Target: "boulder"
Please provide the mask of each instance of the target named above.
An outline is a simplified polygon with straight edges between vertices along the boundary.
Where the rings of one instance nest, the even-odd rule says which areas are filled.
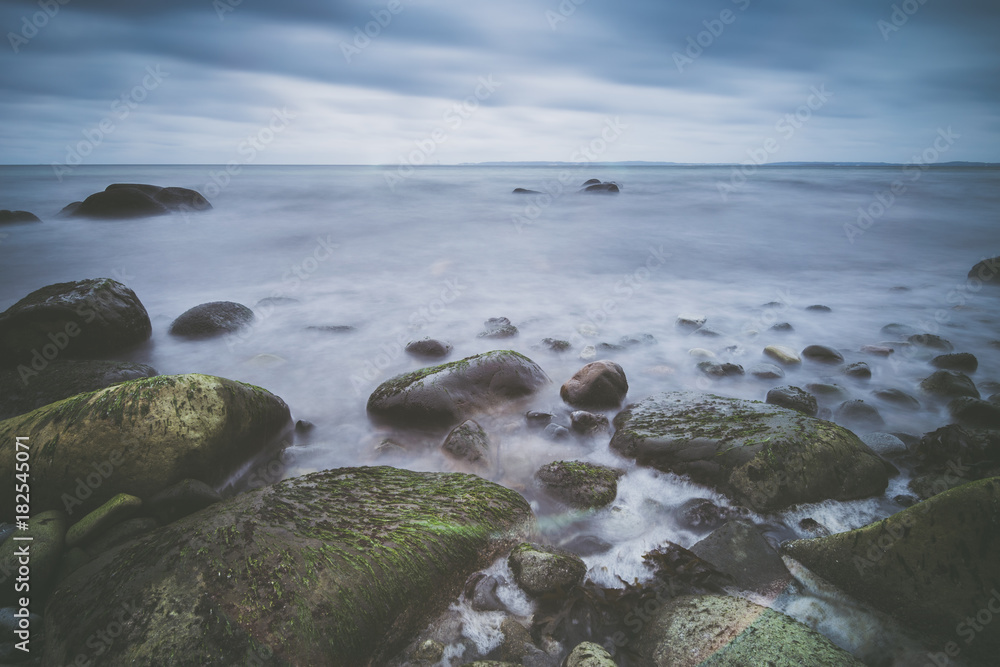
[[[730,377],[742,377],[745,373],[743,367],[739,365],[731,363],[720,363],[706,360],[698,363],[697,366],[700,371],[709,377],[716,379],[720,379]]]
[[[565,667],[617,667],[617,664],[605,648],[598,644],[591,642],[583,642],[576,646],[569,654],[566,659]]]
[[[759,379],[770,380],[784,378],[784,371],[779,367],[773,364],[760,363],[750,367],[748,371],[750,375]]]
[[[964,464],[974,464],[986,461],[1000,461],[1000,431],[966,428],[960,425],[952,424],[925,434],[914,447],[914,453],[923,465],[933,467],[947,466],[949,462],[958,462]]]
[[[770,345],[764,348],[763,353],[767,356],[775,360],[784,365],[795,365],[801,363],[801,357],[793,350],[785,346],[777,345]]]
[[[609,445],[617,452],[638,462],[665,471],[689,475],[694,481],[712,486],[759,512],[768,512],[799,503],[863,498],[883,493],[889,481],[882,460],[855,435],[843,427],[784,408],[759,402],[688,392],[672,392],[657,395],[626,408],[614,420],[616,431]]]
[[[537,596],[566,591],[582,582],[588,569],[581,558],[567,551],[553,547],[545,547],[528,543],[522,543],[513,549],[508,559],[508,564],[518,585],[530,595]]]
[[[560,397],[570,405],[583,408],[614,408],[620,405],[628,391],[628,384],[624,371],[620,365],[611,361],[603,360],[589,363],[574,374],[560,389]]]
[[[970,280],[974,279],[978,280],[987,285],[1000,285],[1000,279],[997,274],[1000,273],[1000,257],[984,258],[971,268],[967,276]]]
[[[571,348],[572,344],[568,341],[560,339],[556,339],[549,337],[542,340],[540,344],[543,348],[553,352],[563,352]]]
[[[920,382],[921,389],[927,393],[940,398],[951,398],[966,396],[978,399],[981,397],[972,380],[963,373],[956,371],[940,370],[935,372]]]
[[[191,338],[200,338],[236,332],[254,322],[255,316],[251,309],[239,303],[223,301],[200,304],[186,311],[175,319],[169,328],[169,333],[173,335]]]
[[[786,385],[769,389],[764,402],[797,411],[811,417],[816,417],[818,406],[816,397],[797,387]]]
[[[920,347],[947,352],[953,351],[953,345],[947,340],[937,335],[925,333],[911,335],[907,338],[907,342]]]
[[[451,344],[437,340],[428,338],[425,338],[421,340],[409,342],[405,347],[405,351],[414,356],[428,358],[441,358],[445,357],[451,352],[452,348]]]
[[[56,360],[51,361],[40,371],[27,372],[27,367],[20,369],[0,370],[0,420],[12,417],[78,394],[104,388],[120,382],[156,376],[158,372],[150,366],[130,362],[95,360]]]
[[[0,367],[24,366],[17,371],[29,376],[54,358],[67,359],[93,358],[115,354],[150,338],[152,329],[147,312],[133,291],[119,282],[109,279],[92,279],[48,285],[29,294],[0,314]]]
[[[806,306],[805,310],[811,312],[828,313],[833,312],[831,308],[827,306],[819,304]]]
[[[71,547],[84,546],[99,536],[110,527],[136,516],[143,505],[141,498],[122,493],[109,500],[100,507],[92,511],[71,526],[65,536],[66,546]]]
[[[858,379],[866,380],[871,378],[872,374],[870,366],[865,362],[857,362],[848,365],[843,369],[844,375]]]
[[[831,347],[820,345],[810,345],[803,349],[801,355],[805,358],[821,363],[838,364],[843,362],[844,358],[841,353]]]
[[[608,418],[603,415],[581,410],[571,412],[570,417],[572,429],[578,433],[585,435],[591,435],[605,433],[610,430],[610,424]]]
[[[273,443],[290,422],[289,408],[281,399],[258,387],[222,378],[194,374],[148,378],[122,383],[105,389],[82,394],[0,422],[0,478],[13,479],[15,435],[30,434],[32,457],[32,505],[36,510],[55,509],[87,513],[121,492],[145,499],[187,477],[213,484],[223,483],[235,470]],[[0,499],[0,516],[11,516],[13,497]]]
[[[31,222],[42,222],[35,214],[26,211],[16,210],[5,210],[0,210],[0,224],[9,224]]]
[[[518,330],[516,326],[512,325],[509,319],[505,317],[489,318],[484,323],[485,329],[478,334],[478,338],[497,339],[510,338],[518,335]]]
[[[512,351],[501,350],[484,353],[453,362],[400,375],[384,382],[372,393],[367,402],[367,412],[372,419],[380,422],[404,426],[450,427],[459,423],[476,412],[495,407],[503,402],[532,394],[550,380],[539,366],[525,356]]]
[[[620,192],[619,184],[612,182],[607,183],[598,183],[589,185],[583,188],[580,192],[589,193],[595,193],[616,194]]]
[[[530,506],[516,493],[472,475],[412,472],[386,467],[329,469],[242,494],[160,529],[88,563],[59,584],[46,609],[45,664],[69,664],[95,634],[121,618],[122,605],[128,605],[128,620],[101,660],[109,664],[164,664],[168,655],[172,664],[258,664],[271,665],[384,664],[457,597],[470,574],[486,566],[515,543],[532,520]]]
[[[191,514],[222,500],[221,496],[215,489],[201,481],[194,479],[184,479],[149,497],[146,503],[146,511],[154,517],[161,523],[165,525]]]
[[[972,353],[951,353],[934,357],[931,361],[931,365],[937,368],[956,371],[969,372],[975,372],[978,368],[978,359]]]
[[[201,194],[185,188],[172,187],[164,188],[158,186],[139,184],[111,184],[104,191],[90,195],[81,203],[68,205],[61,213],[69,217],[77,217],[97,219],[126,219],[156,216],[176,212],[204,211],[213,207]]]
[[[791,578],[779,554],[764,538],[754,524],[742,519],[729,521],[692,546],[690,551],[713,566],[716,570],[731,577],[736,585],[745,590],[775,596],[784,590]]]
[[[703,498],[693,498],[684,502],[676,511],[676,518],[679,524],[685,527],[702,532],[715,529],[725,522],[746,514],[745,508],[732,508],[716,506],[711,500]]]
[[[951,400],[948,406],[949,412],[956,423],[970,428],[993,429],[1000,429],[1000,404],[989,400],[985,400],[969,397],[959,397]]]
[[[898,408],[909,411],[916,411],[921,409],[921,405],[919,400],[911,395],[898,389],[892,388],[872,391],[872,395],[880,400],[893,405]]]
[[[617,494],[617,481],[624,474],[621,470],[589,463],[574,461],[557,461],[543,466],[536,472],[535,476],[545,490],[558,499],[572,507],[583,509],[600,508],[614,501]]]
[[[641,629],[637,645],[638,651],[656,667],[737,667],[764,665],[771,667],[801,667],[805,665],[821,665],[825,667],[864,667],[862,663],[822,635],[790,617],[740,598],[711,595],[679,597],[664,604]]]
[[[514,194],[542,194],[540,191],[532,190],[518,187],[511,192]]]
[[[794,541],[784,545],[784,551],[819,576],[853,596],[901,620],[929,638],[938,638],[942,643],[970,634],[976,641],[964,641],[961,655],[992,660],[1000,650],[1000,633],[989,631],[975,634],[968,624],[989,605],[1000,604],[1000,484],[999,477],[964,484],[865,527],[821,538]]]
[[[455,427],[447,436],[442,446],[443,451],[448,455],[457,460],[466,462],[478,467],[489,467],[491,445],[488,438],[482,427],[476,421],[469,419]]]
[[[861,399],[842,402],[835,411],[835,417],[837,421],[859,429],[876,430],[885,426],[884,421],[876,407],[866,403]]]

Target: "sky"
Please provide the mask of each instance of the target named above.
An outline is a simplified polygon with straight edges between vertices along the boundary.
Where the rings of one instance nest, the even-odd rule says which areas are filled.
[[[1000,3],[995,0],[717,0],[705,2],[670,0],[381,0],[372,2],[348,0],[0,0],[0,164],[25,164],[447,164],[489,161],[653,161],[715,163],[803,161],[1000,161]]]

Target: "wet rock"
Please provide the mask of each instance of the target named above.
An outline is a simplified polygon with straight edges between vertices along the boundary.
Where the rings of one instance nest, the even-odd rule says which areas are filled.
[[[434,339],[426,338],[421,340],[409,342],[405,347],[405,351],[414,356],[426,358],[441,358],[445,357],[451,352],[452,348],[451,344]]]
[[[802,350],[802,357],[821,363],[838,364],[844,361],[843,356],[836,350],[827,346],[819,345],[811,345]]]
[[[772,364],[757,364],[751,367],[748,372],[753,376],[759,379],[771,380],[772,379],[780,379],[784,377],[784,371],[779,367]]]
[[[700,359],[712,359],[716,358],[715,353],[709,350],[702,348],[693,348],[688,351],[689,356]]]
[[[541,341],[541,345],[543,348],[553,352],[562,352],[571,348],[572,346],[570,342],[565,340],[550,338],[546,338]]]
[[[602,353],[611,352],[622,351],[627,348],[623,345],[615,344],[604,342],[600,342],[596,347],[597,351]]]
[[[817,536],[822,537],[830,535],[831,531],[811,517],[808,517],[801,520],[798,525],[800,529],[804,530]]]
[[[885,423],[876,407],[870,405],[859,399],[842,402],[834,413],[836,420],[856,427],[872,430],[884,427]]]
[[[86,550],[89,556],[97,557],[105,552],[134,540],[158,528],[160,524],[154,519],[150,517],[139,517],[126,520],[111,527],[97,538],[87,544]]]
[[[566,427],[553,423],[549,423],[543,430],[542,435],[547,439],[553,441],[561,441],[570,438],[571,432]]]
[[[516,582],[524,591],[533,596],[537,596],[569,590],[583,581],[587,568],[583,561],[576,555],[554,547],[547,547],[526,543],[522,543],[513,549],[508,559],[508,563]]]
[[[882,327],[880,330],[881,335],[905,338],[919,333],[916,329],[908,325],[897,323],[892,323]]]
[[[650,334],[646,333],[642,333],[633,335],[624,336],[619,340],[619,344],[625,347],[648,346],[657,344],[656,338]]]
[[[956,371],[969,372],[975,372],[978,367],[978,360],[972,353],[953,353],[951,354],[939,355],[931,360],[931,364],[937,368]]]
[[[806,307],[805,310],[810,312],[823,313],[828,313],[833,312],[831,308],[827,306],[818,304],[816,305],[811,305]]]
[[[464,594],[475,611],[507,611],[506,607],[497,594],[497,588],[502,582],[500,578],[481,572],[477,572],[470,576],[465,585]]]
[[[84,546],[99,536],[110,527],[137,515],[142,507],[142,499],[128,494],[122,493],[110,499],[100,507],[89,513],[70,527],[65,536],[65,542],[68,547]]]
[[[1000,257],[985,258],[972,267],[967,276],[970,280],[976,279],[987,285],[995,285],[1000,284],[1000,279],[997,274],[1000,273]]]
[[[380,441],[380,442],[375,448],[375,454],[377,459],[398,459],[405,456],[408,453],[405,447],[402,446],[391,439],[387,438]]]
[[[40,222],[42,221],[34,214],[26,211],[16,210],[0,210],[0,224],[6,224]]]
[[[489,653],[487,658],[492,661],[498,661],[502,664],[512,664],[516,667],[522,666],[522,661],[533,647],[531,636],[528,630],[511,616],[507,616],[501,623],[499,629],[503,637],[502,644]]]
[[[598,183],[587,186],[580,191],[586,193],[597,193],[616,194],[620,192],[619,185],[613,182],[607,183]]]
[[[800,667],[804,665],[821,665],[833,667],[864,667],[862,663],[819,633],[789,617],[741,598],[709,595],[679,597],[662,606],[641,629],[637,644],[638,652],[658,667],[736,666],[767,665],[771,667]]]
[[[706,375],[715,379],[720,379],[728,377],[740,377],[744,375],[744,369],[740,365],[729,363],[720,363],[709,361],[701,361],[697,366],[700,371]]]
[[[720,572],[733,578],[734,583],[742,589],[765,594],[777,594],[787,586],[791,578],[779,555],[751,522],[744,520],[731,520],[691,547],[690,551],[710,564]]]
[[[940,398],[953,398],[963,396],[979,399],[981,396],[974,383],[969,377],[959,371],[938,370],[920,382],[921,389],[927,393]]]
[[[786,366],[790,365],[801,364],[801,357],[793,350],[787,347],[778,345],[770,345],[764,348],[763,353],[767,356]]]
[[[527,423],[530,427],[537,428],[543,428],[552,422],[555,417],[553,414],[539,411],[528,411],[525,416]]]
[[[898,437],[889,433],[879,432],[872,432],[861,436],[862,441],[878,454],[884,457],[891,456],[898,456],[906,454],[908,450],[906,444]]]
[[[324,333],[342,334],[356,331],[356,327],[349,325],[311,325],[305,327],[305,330],[310,331],[316,331]]]
[[[585,187],[589,185],[601,183],[600,179],[595,178],[591,178],[584,182],[581,187]]]
[[[383,382],[371,395],[367,403],[367,413],[376,421],[402,426],[448,427],[459,423],[477,412],[496,407],[510,400],[531,394],[550,381],[539,366],[525,356],[512,351],[501,350],[489,352],[404,374]]]
[[[583,642],[575,647],[567,657],[565,667],[617,667],[617,664],[605,648],[593,642]]]
[[[678,316],[675,322],[675,326],[680,329],[685,331],[692,332],[696,330],[705,324],[707,320],[707,317],[699,315],[693,315],[683,314]]]
[[[878,345],[865,345],[860,348],[860,351],[864,353],[876,356],[887,357],[894,353],[894,349],[890,346]]]
[[[821,401],[843,401],[849,396],[848,392],[838,385],[825,383],[811,383],[806,385],[806,390],[815,396]]]
[[[1000,477],[964,484],[868,526],[822,538],[795,541],[784,545],[784,551],[821,577],[853,596],[891,615],[924,634],[932,646],[955,640],[954,629],[993,603],[1000,577],[1000,544],[996,527],[1000,522]],[[992,660],[1000,649],[1000,633],[984,632],[962,649],[962,657]]]
[[[442,446],[443,451],[454,459],[467,462],[482,467],[488,467],[491,447],[486,433],[478,423],[471,419],[465,421],[456,427],[449,433]]]
[[[871,378],[872,374],[870,367],[866,362],[857,362],[849,365],[844,368],[843,371],[847,376],[858,379],[866,380]]]
[[[967,397],[960,397],[952,400],[947,407],[954,421],[965,427],[984,429],[1000,429],[1000,404],[990,401]]]
[[[543,194],[539,191],[517,187],[511,192],[514,194]]]
[[[811,418],[794,411],[764,403],[689,392],[673,392],[658,395],[627,407],[614,420],[616,431],[610,443],[611,448],[625,456],[664,471],[690,475],[694,481],[713,486],[757,511],[766,512],[798,503],[835,499],[843,500],[866,497],[882,493],[889,481],[882,460],[851,432],[835,424]]]
[[[491,318],[484,322],[485,329],[477,335],[480,338],[495,339],[503,339],[517,336],[519,332],[516,326],[512,325],[509,319],[505,317]]]
[[[135,380],[67,399],[0,423],[0,475],[13,479],[15,435],[31,434],[32,447],[48,454],[32,461],[32,507],[39,509],[65,509],[87,513],[121,492],[146,498],[185,478],[199,479],[209,484],[222,483],[243,464],[273,444],[290,423],[289,407],[278,397],[258,387],[222,378],[193,374]],[[0,497],[0,516],[12,515],[12,494],[9,499]]]
[[[921,347],[934,350],[940,350],[946,352],[950,352],[954,349],[952,344],[948,341],[934,334],[923,333],[909,336],[906,340],[912,344]]]
[[[950,463],[959,462],[966,464],[973,464],[993,460],[1000,460],[1000,431],[966,428],[955,423],[925,434],[913,448],[914,453],[925,466],[936,467],[944,467]]]
[[[776,387],[768,391],[765,402],[769,404],[775,405],[797,411],[811,417],[815,417],[817,413],[818,407],[816,397],[805,391],[797,387],[785,385],[784,386]]]
[[[0,367],[24,366],[24,374],[29,377],[53,359],[86,359],[116,354],[148,339],[152,330],[147,312],[133,291],[119,282],[109,279],[94,279],[48,285],[25,296],[0,315]]]
[[[582,360],[588,360],[595,359],[597,355],[597,351],[595,345],[587,345],[580,351],[579,358]]]
[[[201,338],[236,332],[253,323],[255,319],[253,311],[244,305],[233,302],[221,301],[201,304],[186,311],[174,320],[169,329],[170,334],[183,337],[194,338]]]
[[[684,502],[676,511],[676,518],[679,524],[687,528],[701,531],[706,530],[713,530],[731,519],[741,516],[745,512],[715,505],[711,500],[703,498],[693,498]]]
[[[561,387],[560,396],[567,403],[575,407],[590,408],[614,408],[621,404],[628,390],[628,383],[622,367],[615,362],[604,360],[590,363],[583,367]]]
[[[273,296],[260,299],[255,305],[255,309],[272,308],[276,306],[291,306],[301,303],[301,301],[294,298],[282,296]]]
[[[141,184],[112,184],[107,187],[105,191],[92,194],[77,206],[69,205],[60,213],[72,217],[107,219],[126,219],[156,216],[174,212],[191,212],[208,210],[212,208],[211,204],[196,191],[177,187],[163,187]]]
[[[694,331],[692,335],[700,336],[710,338],[720,338],[725,336],[725,333],[718,329],[708,325],[703,325]]]
[[[545,490],[553,496],[570,506],[581,509],[599,508],[611,503],[617,495],[617,482],[624,472],[610,467],[576,461],[557,461],[543,466],[537,471],[535,476]]]
[[[790,332],[794,331],[794,327],[790,323],[786,322],[781,322],[773,325],[768,329],[769,331],[785,333],[783,332]]]
[[[297,434],[305,435],[312,432],[315,428],[315,424],[307,420],[303,420],[299,419],[295,423],[294,429]]]
[[[194,479],[185,479],[151,496],[145,503],[146,511],[160,522],[165,525],[203,509],[222,500],[221,496],[215,489],[201,481]]]
[[[67,521],[65,514],[59,510],[49,510],[31,516],[28,520],[29,530],[17,530],[17,537],[31,537],[31,540],[18,541],[9,539],[0,545],[0,573],[4,573],[5,583],[0,588],[0,607],[13,606],[25,592],[30,593],[33,608],[42,609],[45,598],[54,582],[54,576],[64,549]],[[20,559],[18,553],[26,544],[30,544],[30,591],[16,592],[14,584],[13,575],[19,571]],[[6,479],[14,479],[12,475]]]
[[[107,628],[126,601],[131,605],[130,618],[101,659],[108,664],[162,664],[165,655],[178,664],[216,664],[223,654],[227,664],[253,664],[264,649],[287,665],[383,664],[459,596],[467,578],[510,548],[532,518],[530,507],[517,493],[472,475],[411,472],[387,467],[359,467],[318,472],[238,495],[172,524],[89,563],[59,586],[45,612],[47,628],[43,657],[46,664],[69,664],[94,634]],[[288,628],[299,628],[307,618],[309,631],[288,632]],[[176,616],[163,617],[163,609],[176,610]]]
[[[588,435],[608,432],[610,429],[610,423],[606,416],[585,411],[573,411],[570,416],[573,430],[584,435]]]
[[[918,399],[909,394],[898,389],[891,388],[872,391],[872,395],[885,402],[889,403],[898,408],[910,411],[916,411],[921,409],[921,405]]]
[[[29,412],[38,408],[75,395],[104,388],[120,382],[155,376],[158,372],[150,366],[129,362],[94,360],[52,360],[40,371],[24,367],[20,369],[0,370],[0,420]]]
[[[613,548],[612,544],[601,538],[593,535],[579,535],[562,544],[560,548],[580,556],[585,557],[606,552]]]

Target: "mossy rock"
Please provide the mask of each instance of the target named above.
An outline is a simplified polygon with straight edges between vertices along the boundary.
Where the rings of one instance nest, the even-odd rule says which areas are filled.
[[[821,665],[825,667],[864,667],[861,662],[820,634],[794,619],[741,598],[710,595],[680,597],[667,603],[642,630],[638,644],[639,653],[657,667],[746,667],[752,665],[767,665],[771,667],[800,667],[804,665]]]
[[[402,426],[448,427],[459,423],[476,412],[493,407],[505,401],[529,395],[550,381],[542,369],[527,357],[512,351],[500,350],[485,353],[437,366],[422,369],[395,377],[381,384],[371,395],[367,403],[368,414],[377,421]]]
[[[606,649],[600,645],[592,642],[583,642],[575,647],[567,657],[565,667],[617,667],[617,663],[613,659]]]
[[[928,636],[940,639],[942,643],[956,640],[956,628],[988,606],[1000,588],[1000,476],[964,484],[939,494],[876,523],[854,530],[819,538],[793,541],[784,545],[784,552],[842,590],[901,620]],[[1000,651],[1000,633],[987,631],[976,635],[975,640],[962,648],[962,656],[995,657]]]
[[[259,387],[213,376],[195,374],[141,379],[82,394],[0,422],[0,478],[13,479],[15,436],[30,435],[33,509],[60,509],[74,512],[89,512],[120,492],[146,498],[187,477],[214,485],[221,483],[240,466],[270,445],[290,422],[289,408],[281,399]],[[12,516],[13,493],[0,498],[0,516]]]
[[[617,494],[617,482],[624,471],[604,466],[576,461],[557,461],[542,466],[536,473],[535,477],[551,495],[571,506],[580,509],[600,508],[614,501]]]
[[[136,496],[120,493],[82,518],[70,527],[66,534],[66,546],[71,547],[82,546],[96,538],[113,525],[132,518],[137,514],[142,506],[142,500]]]
[[[457,598],[468,575],[492,562],[530,529],[534,518],[526,501],[513,491],[468,474],[418,473],[383,466],[326,470],[239,495],[158,530],[86,564],[57,586],[46,609],[45,664],[69,664],[95,632],[107,628],[124,601],[136,608],[103,659],[107,664],[206,665],[256,664],[263,665],[383,664],[433,618]]]
[[[854,434],[838,425],[774,405],[692,392],[672,392],[657,395],[624,409],[614,420],[616,432],[609,445],[623,455],[661,470],[689,475],[694,481],[714,487],[759,512],[769,512],[800,503],[863,498],[883,493],[889,480],[884,462]]]
[[[507,560],[516,582],[524,591],[533,596],[537,596],[566,591],[582,582],[588,569],[580,557],[562,549],[527,543],[523,543],[513,549]]]

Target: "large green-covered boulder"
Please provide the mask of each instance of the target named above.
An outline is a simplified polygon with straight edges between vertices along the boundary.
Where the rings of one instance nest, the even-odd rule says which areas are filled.
[[[762,665],[773,667],[801,667],[805,665],[821,665],[825,667],[864,667],[862,663],[819,633],[789,617],[741,598],[707,595],[681,597],[667,603],[642,630],[638,644],[639,652],[656,667],[743,667]]]
[[[944,642],[965,639],[967,631],[974,641],[959,643],[963,656],[996,656],[1000,651],[1000,633],[994,631],[974,632],[975,620],[983,609],[1000,609],[1000,476],[968,483],[944,492],[876,523],[854,530],[819,538],[793,541],[784,545],[784,551],[816,574],[855,597]]]
[[[119,493],[146,498],[185,478],[192,478],[214,485],[221,483],[240,466],[270,445],[290,421],[289,409],[281,399],[263,389],[248,384],[206,375],[192,374],[141,379],[82,394],[0,422],[0,479],[13,480],[15,436],[29,437],[32,510],[64,509],[77,519]],[[0,497],[0,516],[12,516],[13,493]]]
[[[127,621],[103,659],[106,664],[187,665],[382,665],[458,596],[468,575],[486,566],[518,540],[533,521],[529,504],[515,492],[470,474],[420,473],[383,467],[337,469],[314,473],[231,498],[151,533],[80,568],[55,589],[46,610],[44,664],[68,665],[95,633],[108,627],[124,604],[133,605]]]
[[[689,392],[662,393],[627,407],[614,420],[616,431],[610,443],[612,448],[625,456],[661,470],[688,475],[694,480],[714,487],[759,512],[769,512],[799,503],[862,498],[883,493],[889,480],[884,462],[852,432],[838,425],[767,403]]]
[[[534,361],[516,352],[500,349],[437,366],[422,369],[395,377],[381,384],[371,395],[367,403],[368,414],[377,421],[402,426],[450,427],[479,412],[508,400],[528,395],[551,381]]]

